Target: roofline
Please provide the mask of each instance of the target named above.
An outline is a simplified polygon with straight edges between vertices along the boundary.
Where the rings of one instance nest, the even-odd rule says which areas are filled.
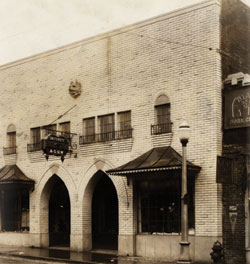
[[[0,66],[0,70],[6,69],[12,67],[35,60],[52,55],[58,53],[78,47],[93,42],[120,34],[142,27],[152,24],[177,16],[182,15],[189,12],[207,7],[212,5],[216,5],[221,6],[221,0],[204,0],[204,1],[168,12],[157,16],[152,17],[142,21],[140,21],[130,25],[127,25],[123,27],[95,35],[82,40],[77,41],[69,44],[39,53],[14,61],[4,64]]]

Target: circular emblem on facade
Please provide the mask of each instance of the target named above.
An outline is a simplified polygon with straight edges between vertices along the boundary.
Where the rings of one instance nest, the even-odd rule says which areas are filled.
[[[81,87],[81,83],[79,83],[76,79],[75,81],[71,81],[69,87],[69,91],[70,95],[74,98],[76,98],[80,95],[82,91]]]

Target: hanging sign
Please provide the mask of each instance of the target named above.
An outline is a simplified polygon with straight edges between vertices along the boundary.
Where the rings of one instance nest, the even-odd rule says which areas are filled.
[[[65,137],[53,135],[49,135],[47,138],[42,140],[42,147],[43,151],[46,156],[51,155],[64,157],[67,153],[69,149],[69,141]]]
[[[246,127],[250,126],[250,88],[246,88],[248,89],[239,89],[225,92],[225,98],[224,119],[224,128],[227,129],[235,128]]]

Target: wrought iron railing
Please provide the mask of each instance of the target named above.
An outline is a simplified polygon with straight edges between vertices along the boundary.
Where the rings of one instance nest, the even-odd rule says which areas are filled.
[[[41,142],[36,143],[28,144],[27,145],[27,150],[28,152],[32,152],[42,150],[42,146]]]
[[[3,154],[6,155],[16,154],[16,151],[17,147],[15,146],[11,147],[3,147]]]
[[[165,123],[163,124],[151,125],[151,135],[155,135],[159,134],[168,133],[172,132],[172,123]]]
[[[133,128],[125,130],[114,131],[103,133],[89,135],[81,136],[79,138],[79,144],[87,144],[99,142],[105,142],[115,140],[119,140],[123,139],[132,138],[132,134]]]

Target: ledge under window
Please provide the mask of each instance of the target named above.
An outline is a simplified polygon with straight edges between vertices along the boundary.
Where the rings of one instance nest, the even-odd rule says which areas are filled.
[[[3,154],[6,155],[16,154],[16,151],[17,147],[15,146],[13,147],[3,147]]]
[[[31,152],[38,151],[42,150],[42,145],[40,141],[39,143],[37,143],[27,144],[27,152]]]

